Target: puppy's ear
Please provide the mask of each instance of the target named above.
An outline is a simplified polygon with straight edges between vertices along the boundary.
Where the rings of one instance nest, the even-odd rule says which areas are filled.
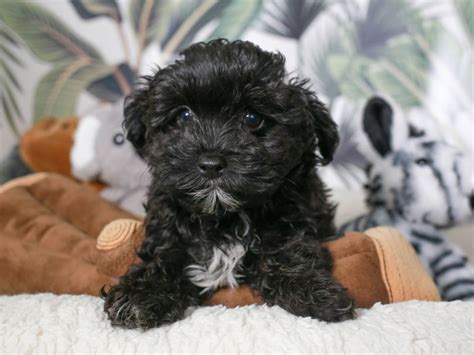
[[[316,100],[312,102],[312,114],[315,121],[316,134],[318,139],[318,148],[322,158],[321,161],[322,165],[328,165],[332,160],[339,143],[339,136],[336,123],[333,121],[328,110],[323,103],[316,99]]]
[[[123,125],[127,138],[132,144],[140,155],[142,155],[146,139],[146,127],[144,121],[146,111],[145,101],[147,89],[141,88],[126,98],[124,106],[124,120]]]
[[[319,152],[319,163],[322,165],[326,165],[331,162],[339,142],[339,137],[336,123],[332,119],[328,110],[322,102],[317,97],[314,92],[311,91],[302,87],[306,82],[300,84],[300,89],[304,95],[307,106],[309,109],[310,119],[310,123],[315,132],[317,140],[317,148]]]
[[[392,134],[391,134],[393,127],[393,110],[389,103],[385,99],[376,96],[368,100],[363,112],[363,128],[367,135],[372,145],[382,158],[383,157],[392,151]]]

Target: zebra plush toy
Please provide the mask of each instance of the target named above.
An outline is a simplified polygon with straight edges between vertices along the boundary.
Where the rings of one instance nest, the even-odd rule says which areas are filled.
[[[461,249],[454,245],[443,236],[441,229],[451,226],[472,215],[473,201],[473,186],[469,159],[453,147],[439,141],[429,140],[424,133],[409,126],[396,105],[390,105],[384,98],[374,97],[368,101],[363,111],[363,128],[377,154],[368,169],[367,200],[371,212],[341,226],[340,232],[352,230],[362,231],[375,226],[388,225],[399,229],[409,240],[436,282],[443,300],[460,300],[474,299],[474,269]]]

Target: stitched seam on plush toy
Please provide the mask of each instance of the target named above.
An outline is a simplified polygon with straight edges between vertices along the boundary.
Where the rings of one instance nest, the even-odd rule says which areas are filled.
[[[406,296],[405,286],[403,282],[401,282],[402,278],[401,279],[401,274],[399,264],[397,261],[396,266],[396,270],[398,275],[398,279],[401,286],[403,299],[404,299],[408,298]],[[389,230],[391,239],[392,238],[395,238],[396,236],[393,231]],[[396,260],[398,260],[397,258]]]
[[[389,293],[389,298],[390,302],[393,301],[394,296],[393,295],[393,291],[391,285],[386,281],[388,280],[387,269],[386,265],[387,265],[385,254],[383,249],[379,240],[375,239],[374,238],[374,242],[376,242],[377,248],[381,253],[382,261],[384,266],[383,269],[384,270],[383,277],[384,283],[386,286]]]

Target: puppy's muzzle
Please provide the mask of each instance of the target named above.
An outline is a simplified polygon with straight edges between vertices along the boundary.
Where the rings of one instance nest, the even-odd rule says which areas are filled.
[[[223,174],[223,171],[227,165],[225,160],[222,156],[216,155],[206,154],[202,154],[198,160],[198,168],[201,174],[207,178],[212,179],[219,177]]]

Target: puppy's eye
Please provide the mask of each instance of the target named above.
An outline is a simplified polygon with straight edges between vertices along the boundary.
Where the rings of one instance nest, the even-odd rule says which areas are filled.
[[[120,133],[118,133],[113,136],[113,143],[116,145],[120,145],[124,144],[125,140],[124,134]]]
[[[177,116],[178,120],[182,121],[183,122],[190,121],[193,117],[193,113],[187,108],[183,108],[178,111]]]
[[[433,162],[429,159],[425,158],[420,158],[415,161],[415,162],[417,165],[422,166],[430,165]]]
[[[252,130],[256,130],[260,128],[263,124],[264,120],[261,116],[255,113],[250,112],[244,115],[243,123]]]

